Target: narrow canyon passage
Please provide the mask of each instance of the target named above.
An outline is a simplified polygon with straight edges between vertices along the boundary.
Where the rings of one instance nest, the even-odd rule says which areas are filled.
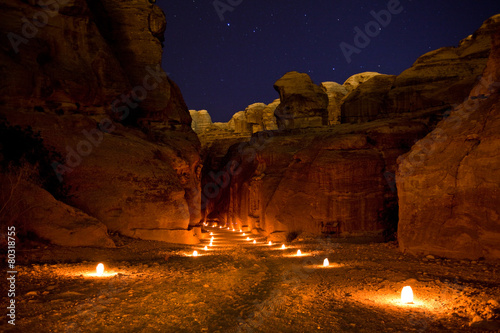
[[[474,314],[489,310],[487,300],[499,298],[500,290],[496,277],[500,267],[482,262],[458,261],[435,258],[417,258],[399,253],[394,244],[353,244],[342,238],[297,239],[289,243],[269,245],[264,238],[220,228],[207,228],[213,235],[213,246],[209,246],[211,235],[195,246],[183,246],[122,238],[116,240],[123,245],[113,251],[91,248],[69,250],[53,246],[21,252],[18,278],[17,317],[15,330],[4,325],[1,331],[46,332],[447,332],[473,331],[468,325]],[[401,287],[411,284],[415,294],[414,305],[402,305],[400,301]],[[96,262],[103,262],[106,268],[105,277],[95,277]],[[330,266],[323,267],[324,258],[329,258]],[[296,256],[299,248],[303,256]]]

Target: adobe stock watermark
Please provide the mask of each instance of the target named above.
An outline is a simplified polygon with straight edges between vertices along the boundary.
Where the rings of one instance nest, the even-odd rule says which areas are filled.
[[[356,33],[353,41],[353,45],[343,42],[339,45],[346,60],[349,65],[352,61],[352,55],[361,53],[361,50],[369,46],[372,38],[376,38],[381,32],[382,28],[387,28],[392,21],[393,15],[397,15],[403,12],[404,9],[401,5],[399,0],[390,0],[387,4],[387,9],[380,10],[379,12],[371,11],[370,15],[375,19],[365,24],[364,31],[356,25],[354,29]]]
[[[21,18],[22,25],[21,26],[21,34],[17,34],[13,32],[7,33],[7,37],[10,43],[12,48],[16,54],[19,53],[21,44],[28,44],[29,40],[36,37],[40,29],[45,27],[49,23],[49,19],[59,14],[60,6],[67,4],[70,0],[40,0],[36,3],[41,9],[33,14],[31,20],[25,16]]]
[[[52,167],[59,181],[63,183],[63,175],[71,172],[81,164],[84,157],[88,156],[92,153],[94,149],[100,146],[104,138],[105,133],[109,134],[116,130],[114,122],[109,118],[104,118],[98,123],[97,127],[89,130],[84,130],[80,133],[86,138],[82,139],[73,147],[69,145],[66,146],[66,155],[64,164],[54,161],[52,163]],[[167,79],[167,73],[164,72],[158,63],[155,69],[148,66],[145,69],[147,73],[144,77],[141,85],[137,85],[131,90],[129,94],[123,94],[112,102],[111,108],[118,118],[119,121],[123,121],[130,115],[130,111],[138,107],[141,101],[146,99],[149,91],[156,89],[163,80]]]
[[[224,19],[224,14],[227,12],[233,12],[236,7],[240,5],[243,1],[244,0],[216,0],[212,3],[213,5],[215,10],[218,15],[221,22],[224,22],[225,18]]]

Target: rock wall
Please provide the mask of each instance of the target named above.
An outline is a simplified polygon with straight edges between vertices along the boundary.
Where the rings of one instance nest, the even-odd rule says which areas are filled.
[[[394,228],[397,221],[397,200],[393,185],[387,181],[386,173],[395,173],[397,157],[407,151],[414,141],[428,133],[428,128],[421,120],[390,120],[373,122],[362,128],[351,125],[340,125],[332,129],[287,133],[274,132],[253,136],[253,143],[238,145],[225,162],[234,161],[240,168],[232,179],[231,187],[220,194],[215,205],[218,209],[219,218],[238,227],[257,230],[269,235],[278,232],[302,231],[319,234],[323,231],[321,222],[339,222],[343,234],[368,234],[379,235]]]
[[[487,68],[466,101],[456,107],[445,120],[441,121],[435,130],[415,145],[409,153],[400,158],[397,179],[400,208],[399,214],[400,218],[398,237],[401,250],[416,254],[430,254],[447,257],[476,259],[480,258],[500,259],[500,92],[500,33],[496,33]]]
[[[81,0],[55,2],[51,11],[32,2],[9,0],[0,3],[0,28],[2,41],[0,49],[0,74],[4,80],[0,87],[0,118],[13,126],[30,127],[39,134],[47,148],[59,153],[64,158],[58,163],[53,164],[54,174],[69,190],[64,203],[109,229],[132,237],[189,243],[198,241],[187,227],[200,221],[200,171],[199,141],[190,128],[191,118],[179,89],[160,67],[165,16],[157,6],[146,1],[123,1],[109,0],[94,3]],[[47,17],[47,25],[37,21],[38,27],[23,23],[23,16],[30,20],[35,17]],[[38,220],[40,224],[50,224],[53,217],[49,214]]]

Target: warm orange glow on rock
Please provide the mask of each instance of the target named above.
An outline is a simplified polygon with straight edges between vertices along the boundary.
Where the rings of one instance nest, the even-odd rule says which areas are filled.
[[[99,263],[96,268],[96,276],[102,276],[104,272],[104,265],[101,263]]]
[[[404,304],[413,304],[413,292],[411,287],[409,286],[404,286],[401,293],[401,302]]]

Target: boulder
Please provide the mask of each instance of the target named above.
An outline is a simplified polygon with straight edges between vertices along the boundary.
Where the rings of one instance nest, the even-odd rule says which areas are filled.
[[[476,259],[481,258],[500,260],[500,149],[500,95],[499,91],[500,71],[500,32],[493,37],[493,45],[487,67],[466,101],[456,107],[437,127],[433,132],[415,144],[411,151],[400,159],[397,177],[397,185],[400,203],[398,237],[400,250],[415,254],[431,254],[444,257]]]
[[[326,126],[328,123],[328,96],[319,86],[315,85],[307,74],[295,72],[288,72],[274,84],[274,88],[280,95],[280,105],[276,108],[275,113],[279,129],[291,129]]]
[[[321,82],[321,88],[325,91],[328,96],[328,125],[333,125],[340,124],[341,116],[341,106],[342,100],[346,95],[348,91],[345,87],[335,82]]]
[[[5,229],[11,225],[16,227],[16,235],[21,239],[25,239],[31,232],[41,239],[47,240],[56,245],[76,247],[80,246],[101,247],[115,247],[114,243],[107,233],[107,228],[103,223],[79,210],[55,199],[49,192],[35,185],[24,180],[26,174],[10,174],[4,175],[0,174],[0,197],[2,204],[0,215],[1,226]]]

